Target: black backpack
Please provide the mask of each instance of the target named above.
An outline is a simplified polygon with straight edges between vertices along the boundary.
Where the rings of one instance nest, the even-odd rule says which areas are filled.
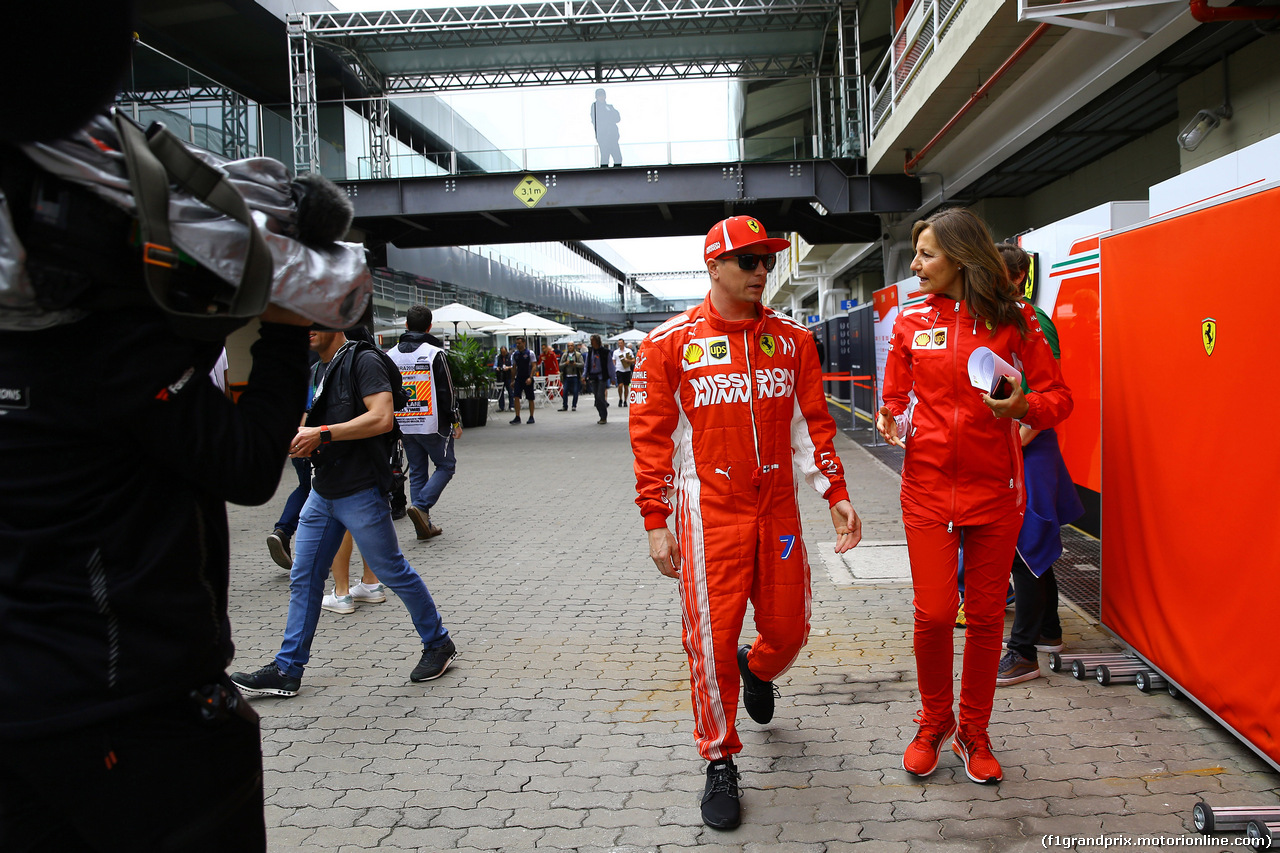
[[[403,411],[411,400],[409,394],[403,384],[402,376],[396,363],[380,349],[366,341],[353,341],[350,351],[339,365],[344,383],[350,383],[354,362],[359,353],[366,350],[376,353],[386,373],[392,391],[394,411]],[[357,393],[356,400],[360,400],[363,396]],[[398,434],[398,424],[393,431]],[[358,408],[362,404],[357,403]]]

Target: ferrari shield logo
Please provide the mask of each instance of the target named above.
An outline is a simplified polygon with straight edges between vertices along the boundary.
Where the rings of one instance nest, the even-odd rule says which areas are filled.
[[[1205,318],[1202,322],[1201,328],[1202,334],[1202,342],[1207,355],[1212,355],[1216,342],[1216,320],[1212,318]]]
[[[766,334],[761,336],[759,341],[761,349],[766,356],[772,357],[775,352],[775,342],[773,336],[769,334]]]

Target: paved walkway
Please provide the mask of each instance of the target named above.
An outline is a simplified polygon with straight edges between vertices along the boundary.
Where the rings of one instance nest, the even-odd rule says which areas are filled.
[[[809,645],[779,685],[783,694],[773,723],[761,728],[741,714],[744,826],[726,834],[702,827],[698,807],[703,767],[692,744],[690,704],[675,585],[653,568],[635,505],[625,409],[613,408],[603,427],[585,397],[576,414],[538,408],[536,425],[510,426],[502,415],[459,440],[457,474],[432,516],[445,534],[419,544],[407,519],[397,523],[406,555],[428,582],[462,655],[445,677],[421,686],[407,680],[420,651],[406,613],[394,597],[344,616],[323,612],[312,659],[296,699],[255,699],[262,720],[271,851],[677,851],[996,850],[1041,849],[1042,836],[1189,837],[1191,806],[1202,797],[1214,804],[1276,805],[1277,775],[1189,702],[1058,674],[998,691],[991,734],[1007,778],[996,788],[969,783],[949,750],[932,778],[917,781],[899,768],[918,704],[912,653],[910,584],[861,572],[856,550],[842,566],[816,556],[835,542],[824,501],[802,491],[806,540],[813,558],[813,630]],[[230,509],[233,556],[231,606],[239,669],[255,668],[275,654],[285,619],[287,580],[262,545],[292,482],[291,469],[280,492],[267,507]],[[870,542],[902,541],[896,475],[843,435],[837,442]],[[1114,650],[1105,632],[1064,607],[1068,650]]]

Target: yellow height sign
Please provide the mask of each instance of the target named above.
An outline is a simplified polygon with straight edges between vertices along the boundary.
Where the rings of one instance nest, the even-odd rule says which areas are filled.
[[[525,175],[512,193],[529,208],[533,208],[545,195],[548,187],[532,175]]]

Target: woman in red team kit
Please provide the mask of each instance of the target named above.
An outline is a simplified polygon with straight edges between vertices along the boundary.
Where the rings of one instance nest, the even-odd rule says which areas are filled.
[[[1008,288],[1006,268],[984,223],[965,208],[950,208],[914,224],[912,235],[915,256],[911,266],[927,301],[903,310],[895,322],[886,367],[883,404],[876,425],[885,439],[906,449],[901,496],[914,587],[914,642],[922,706],[918,732],[906,750],[902,767],[920,777],[936,769],[939,752],[950,737],[970,779],[979,783],[998,782],[1003,776],[987,736],[999,660],[1010,568],[1025,508],[1018,422],[1040,430],[1052,428],[1071,412],[1072,398],[1030,305],[1018,301]],[[971,352],[983,346],[1024,373],[1035,392],[1025,396],[1017,381],[1000,400],[970,385],[967,366]],[[960,548],[964,550],[967,619],[958,720],[953,712],[953,626],[958,606],[957,567]],[[916,402],[907,416],[912,391]]]

